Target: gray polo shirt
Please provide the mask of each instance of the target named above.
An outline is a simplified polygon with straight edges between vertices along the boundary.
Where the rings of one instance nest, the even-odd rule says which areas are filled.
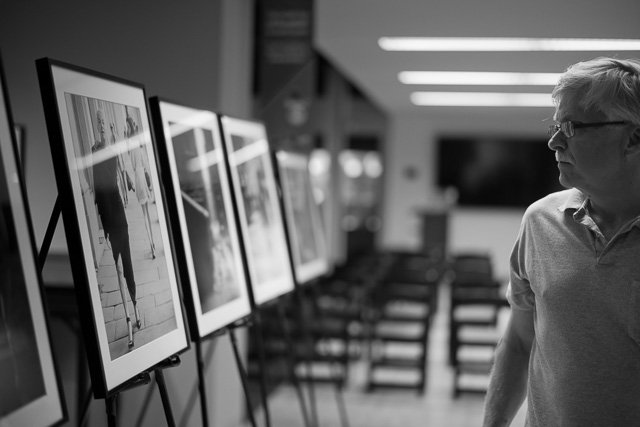
[[[534,310],[535,335],[529,367],[527,426],[580,426],[640,426],[640,217],[624,226],[608,243],[589,214],[587,197],[577,190],[573,189],[552,194],[532,204],[524,214],[519,234],[510,259],[511,269],[508,297],[513,310]]]

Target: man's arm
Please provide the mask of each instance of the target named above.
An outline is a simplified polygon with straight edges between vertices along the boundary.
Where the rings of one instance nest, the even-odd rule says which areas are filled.
[[[525,310],[513,309],[505,332],[496,350],[495,360],[490,379],[489,387],[485,403],[484,427],[509,426],[519,409],[526,396],[528,376],[528,366],[534,335],[533,310]]]

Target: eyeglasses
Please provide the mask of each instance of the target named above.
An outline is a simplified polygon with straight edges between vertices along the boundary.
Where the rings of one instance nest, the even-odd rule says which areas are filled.
[[[552,137],[559,131],[562,131],[562,133],[565,138],[569,138],[573,137],[575,133],[575,129],[580,128],[595,127],[599,127],[609,125],[615,125],[624,124],[626,123],[623,121],[597,122],[598,123],[575,123],[571,121],[567,121],[559,124],[554,124],[549,126],[548,129],[549,136]]]

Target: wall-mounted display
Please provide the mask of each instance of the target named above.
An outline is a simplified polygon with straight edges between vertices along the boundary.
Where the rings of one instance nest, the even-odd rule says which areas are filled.
[[[277,155],[278,166],[283,200],[288,227],[288,234],[294,265],[297,283],[304,284],[329,273],[330,269],[320,208],[314,197],[309,170],[309,159],[307,155],[293,152],[279,151]]]
[[[187,348],[189,343],[183,315],[171,241],[151,130],[144,87],[138,84],[46,58],[36,61],[62,213],[95,397],[109,397],[128,380]]]
[[[239,232],[235,217],[231,189],[217,115],[209,111],[191,108],[156,98],[151,98],[150,104],[162,169],[169,174],[164,180],[175,220],[174,234],[179,262],[185,299],[192,338],[202,338],[219,329],[250,314],[250,304],[239,238]]]
[[[454,188],[458,194],[457,203],[462,207],[524,208],[545,195],[563,189],[558,180],[557,165],[553,152],[547,147],[548,137],[535,138],[519,136],[514,137],[497,135],[442,136],[437,143],[437,185],[442,188]]]
[[[43,287],[35,249],[30,216],[18,161],[18,147],[15,141],[14,127],[11,118],[4,77],[0,66],[0,167],[0,426],[49,426],[61,424],[66,418],[63,395],[54,361],[48,325],[47,311],[43,299]]]
[[[248,267],[253,298],[257,306],[294,290],[294,280],[291,262],[288,251],[283,219],[270,148],[264,123],[223,116],[220,119],[238,213],[239,220]]]

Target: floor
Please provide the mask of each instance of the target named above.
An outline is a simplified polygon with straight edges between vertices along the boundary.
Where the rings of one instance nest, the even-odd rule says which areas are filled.
[[[453,372],[447,362],[448,318],[448,293],[445,286],[441,293],[440,307],[435,317],[430,334],[427,388],[421,396],[414,391],[394,390],[379,390],[369,393],[365,392],[366,361],[357,362],[352,366],[348,384],[342,392],[337,392],[333,385],[314,383],[313,390],[315,395],[314,399],[319,427],[476,427],[482,424],[484,395],[472,394],[463,394],[456,398],[452,398]],[[274,427],[311,427],[313,423],[305,423],[296,389],[290,385],[281,385],[269,395],[269,404],[270,425]],[[524,413],[527,408],[524,404],[511,426],[519,427],[524,425]],[[258,426],[266,426],[263,410],[259,409],[254,413]],[[340,405],[344,405],[346,412],[346,420],[340,416]],[[508,308],[501,314],[501,325],[508,316]],[[307,412],[312,409],[307,402]]]

